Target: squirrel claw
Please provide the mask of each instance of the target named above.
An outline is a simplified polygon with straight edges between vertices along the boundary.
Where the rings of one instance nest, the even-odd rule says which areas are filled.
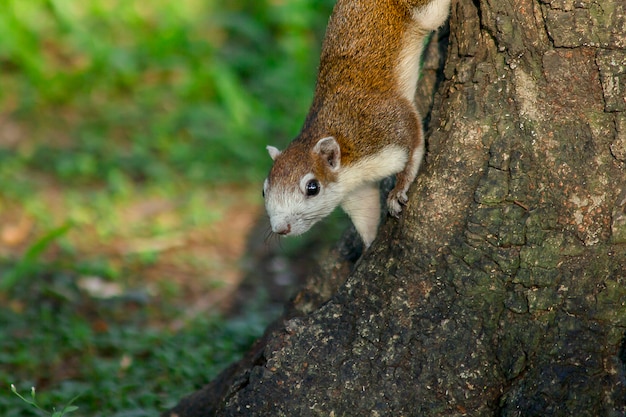
[[[389,212],[391,216],[398,218],[402,210],[402,206],[406,205],[408,201],[408,197],[405,192],[394,192],[392,191],[388,197],[387,202]]]

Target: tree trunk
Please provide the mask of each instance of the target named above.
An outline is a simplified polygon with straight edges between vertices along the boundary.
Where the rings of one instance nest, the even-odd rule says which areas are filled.
[[[388,219],[370,250],[351,268],[347,239],[334,258],[293,301],[283,320],[276,323],[246,357],[202,390],[185,399],[166,415],[185,417],[214,416],[626,416],[626,2],[622,0],[497,0],[453,3],[446,63],[438,84],[427,70],[425,80],[438,86],[429,119],[427,160],[411,191],[409,203],[400,220]],[[421,102],[428,103],[428,87],[420,87]]]

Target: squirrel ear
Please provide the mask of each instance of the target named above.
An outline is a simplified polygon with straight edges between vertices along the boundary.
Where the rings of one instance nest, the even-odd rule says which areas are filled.
[[[338,143],[334,137],[325,137],[327,138],[320,139],[313,148],[313,152],[317,153],[328,163],[329,167],[333,170],[337,170],[340,166],[341,154],[340,147]]]
[[[275,160],[281,153],[281,152],[278,148],[271,146],[266,146],[266,148],[272,160]]]

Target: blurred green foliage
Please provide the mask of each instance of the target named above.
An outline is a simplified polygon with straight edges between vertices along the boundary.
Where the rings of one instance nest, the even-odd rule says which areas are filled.
[[[0,18],[0,103],[2,114],[27,126],[25,134],[14,149],[0,151],[0,164],[17,161],[28,168],[52,174],[67,182],[116,181],[116,177],[123,176],[135,181],[170,181],[174,178],[197,181],[245,181],[259,176],[270,164],[263,147],[269,143],[285,144],[298,131],[311,98],[323,28],[333,2],[306,0],[278,1],[154,0],[150,2],[135,0],[94,0],[78,2],[70,0],[2,0]]]
[[[80,416],[153,416],[176,403],[179,399],[205,384],[232,361],[237,360],[263,330],[267,321],[275,312],[258,310],[253,303],[242,316],[225,321],[218,316],[199,316],[189,319],[179,331],[156,324],[167,315],[180,316],[179,312],[165,305],[149,306],[145,294],[139,293],[106,299],[89,299],[75,284],[75,275],[60,273],[42,273],[31,276],[13,293],[10,305],[0,309],[0,415],[7,417],[37,416],[41,414],[10,392],[10,385],[15,384],[19,393],[26,393],[36,386],[38,403],[44,410],[61,409],[77,396],[74,402]]]
[[[0,0],[0,220],[8,211],[25,213],[35,222],[28,246],[17,259],[0,252],[0,416],[40,415],[9,390],[12,382],[21,394],[37,386],[37,401],[46,410],[61,409],[78,394],[76,416],[133,416],[154,415],[205,383],[246,350],[273,315],[253,308],[235,320],[216,317],[185,318],[187,313],[168,303],[166,294],[96,300],[76,286],[76,278],[91,275],[114,281],[130,275],[134,286],[143,278],[107,258],[108,254],[84,257],[84,243],[91,247],[131,237],[158,234],[176,240],[176,227],[193,228],[214,217],[202,189],[219,183],[259,183],[270,164],[264,145],[285,146],[300,127],[313,94],[320,42],[334,0],[151,0]],[[177,203],[177,222],[150,225],[150,230],[134,230],[134,225],[119,217],[120,209],[134,202],[138,193]],[[128,262],[151,263],[159,254],[143,251]],[[52,188],[63,203],[53,208],[41,197]],[[88,228],[96,229],[95,241],[72,240],[71,234],[88,240]],[[183,323],[172,331],[171,320]]]

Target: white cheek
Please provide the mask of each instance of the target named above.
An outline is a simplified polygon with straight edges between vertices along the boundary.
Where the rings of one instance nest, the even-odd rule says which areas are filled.
[[[338,206],[341,201],[341,197],[336,186],[331,185],[322,189],[319,195],[312,197],[305,197],[298,189],[293,192],[276,192],[276,190],[269,190],[266,193],[266,208],[274,232],[289,230],[285,235],[298,235],[306,232],[317,222],[325,217],[329,214]]]

